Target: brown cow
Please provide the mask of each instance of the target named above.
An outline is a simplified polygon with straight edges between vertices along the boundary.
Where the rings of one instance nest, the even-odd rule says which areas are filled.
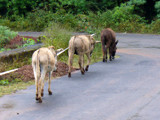
[[[71,77],[71,67],[73,62],[73,58],[74,54],[80,55],[79,56],[79,66],[82,74],[84,74],[86,70],[87,72],[89,67],[89,66],[91,59],[91,57],[90,59],[93,50],[95,46],[96,41],[94,40],[93,36],[94,34],[90,35],[80,35],[72,36],[69,42],[69,51],[68,49],[69,60],[68,58],[69,66],[68,77]],[[85,70],[84,69],[84,54],[86,54],[86,55],[88,59],[88,60]]]
[[[118,39],[116,42],[116,38],[115,33],[112,29],[108,28],[101,31],[101,40],[102,46],[103,58],[103,62],[105,62],[106,61],[107,63],[107,57],[108,59],[107,54],[107,47],[109,50],[109,57],[111,62],[113,58],[114,59],[116,52],[117,47],[116,46],[118,42]]]
[[[50,87],[51,85],[51,75],[52,71],[58,69],[56,68],[57,64],[57,56],[53,46],[48,47],[50,48],[41,48],[35,51],[32,56],[32,65],[35,79],[36,91],[36,100],[39,100],[40,104],[42,102],[42,98],[41,97],[43,96],[44,82],[45,77],[47,72],[49,73],[48,90],[49,95],[52,95],[52,92]]]

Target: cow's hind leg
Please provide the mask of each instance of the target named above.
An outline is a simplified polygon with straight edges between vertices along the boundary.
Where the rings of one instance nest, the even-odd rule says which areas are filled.
[[[52,70],[50,73],[49,71],[49,75],[48,86],[48,94],[51,95],[52,95],[51,86],[51,76]]]
[[[42,67],[41,68],[41,75],[38,86],[39,87],[38,90],[38,97],[39,103],[42,103],[42,98],[43,92],[42,94],[44,87],[43,89],[44,85],[44,81],[46,74],[47,71],[45,70],[48,70]]]
[[[41,89],[41,95],[43,98],[44,92],[44,87],[45,77],[47,72],[46,69],[47,71],[47,66],[43,66],[43,69],[42,66],[40,66],[41,68],[40,67],[41,71],[42,82]]]
[[[36,98],[34,99],[38,100],[38,81],[36,73],[36,64],[34,64],[32,63],[34,75],[35,80],[36,92]]]
[[[89,66],[91,61],[90,54],[91,53],[87,53],[86,55],[88,59],[86,69],[85,67],[85,71],[88,71]]]
[[[37,100],[39,100],[39,103],[42,103],[41,92],[42,83],[42,79],[40,78],[38,82],[38,96]]]
[[[109,49],[109,58],[111,62],[112,60],[112,52],[110,47]]]
[[[79,55],[79,65],[81,72],[81,73],[83,76],[85,72],[84,67],[84,55]]]
[[[103,56],[103,62],[107,61],[106,60],[106,55],[107,49],[106,51],[105,45],[102,44],[102,48]]]
[[[69,64],[68,77],[71,77],[71,69],[73,62],[73,54],[70,50],[69,52],[69,57],[68,64]]]
[[[105,42],[105,38],[101,36],[102,49],[103,55],[103,62],[107,62],[107,46],[105,45],[106,43]]]

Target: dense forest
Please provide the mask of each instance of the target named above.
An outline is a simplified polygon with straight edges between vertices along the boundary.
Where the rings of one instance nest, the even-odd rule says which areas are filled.
[[[122,32],[130,32],[153,33],[159,33],[160,29],[160,0],[0,0],[0,25],[7,26],[15,30],[43,31],[50,23],[50,22],[54,22],[62,25],[68,28],[74,28],[74,30],[91,32],[98,28],[110,27],[117,31]]]

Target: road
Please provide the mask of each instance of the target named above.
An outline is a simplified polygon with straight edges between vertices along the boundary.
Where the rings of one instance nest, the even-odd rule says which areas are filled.
[[[52,87],[53,95],[49,96],[47,92],[47,83],[45,86],[44,96],[42,104],[36,103],[35,98],[35,86],[28,87],[28,89],[19,91],[11,95],[7,95],[0,98],[0,120],[158,120],[160,117],[160,35],[152,35],[130,34],[117,34],[117,38],[119,41],[117,54],[121,57],[111,62],[106,63],[100,62],[94,64],[90,66],[89,71],[85,75],[81,75],[80,71],[73,73],[71,79],[66,76],[56,79],[52,81]]]

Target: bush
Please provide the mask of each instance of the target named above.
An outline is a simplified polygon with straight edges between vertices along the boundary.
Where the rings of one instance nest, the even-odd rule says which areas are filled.
[[[51,12],[42,10],[35,10],[35,11],[30,13],[27,15],[27,19],[29,22],[28,27],[29,25],[30,30],[37,31],[43,31],[45,27],[46,28],[47,27],[49,23],[52,19],[52,15]]]
[[[160,1],[157,1],[155,5],[155,8],[157,12],[157,18],[160,18]]]
[[[151,32],[153,33],[160,34],[160,19],[155,20],[157,21],[152,21],[151,26]]]
[[[43,43],[47,46],[53,45],[56,49],[60,48],[64,48],[68,47],[68,40],[69,42],[71,35],[72,37],[72,31],[69,29],[67,29],[61,26],[60,24],[52,22],[52,24],[51,22],[49,26],[45,31],[45,35],[42,40]]]
[[[153,24],[147,24],[147,21],[142,17],[136,14],[134,14],[134,6],[135,5],[127,3],[129,4],[120,4],[122,5],[116,7],[112,10],[101,11],[95,12],[87,11],[87,14],[74,14],[71,12],[67,12],[67,10],[63,8],[59,9],[54,13],[49,11],[41,10],[35,10],[30,13],[27,14],[26,18],[14,15],[10,18],[11,20],[6,19],[4,20],[0,19],[0,25],[4,25],[8,26],[14,30],[16,29],[20,30],[31,31],[43,31],[47,26],[48,28],[49,24],[53,22],[58,24],[64,28],[71,29],[74,31],[91,33],[89,34],[95,33],[99,34],[102,29],[107,28],[111,28],[117,32],[124,32],[153,33],[159,32],[159,28],[155,26],[158,25],[158,21],[154,22],[151,23]]]
[[[3,48],[4,46],[5,45],[12,39],[17,36],[18,32],[11,31],[8,27],[4,26],[0,26],[0,39],[1,37],[0,42],[0,48]]]
[[[146,21],[141,17],[135,14],[133,14],[134,6],[125,4],[121,4],[121,6],[120,7],[116,7],[112,10],[107,10],[107,11],[102,13],[98,12],[96,15],[94,14],[88,18],[93,18],[95,19],[90,21],[92,21],[92,26],[94,23],[93,29],[96,25],[96,29],[99,28],[103,28],[101,29],[107,28],[111,28],[116,31],[119,32],[142,32],[142,27],[143,29],[146,24]]]
[[[6,79],[4,80],[0,80],[0,85],[8,85],[9,83],[10,82]]]

